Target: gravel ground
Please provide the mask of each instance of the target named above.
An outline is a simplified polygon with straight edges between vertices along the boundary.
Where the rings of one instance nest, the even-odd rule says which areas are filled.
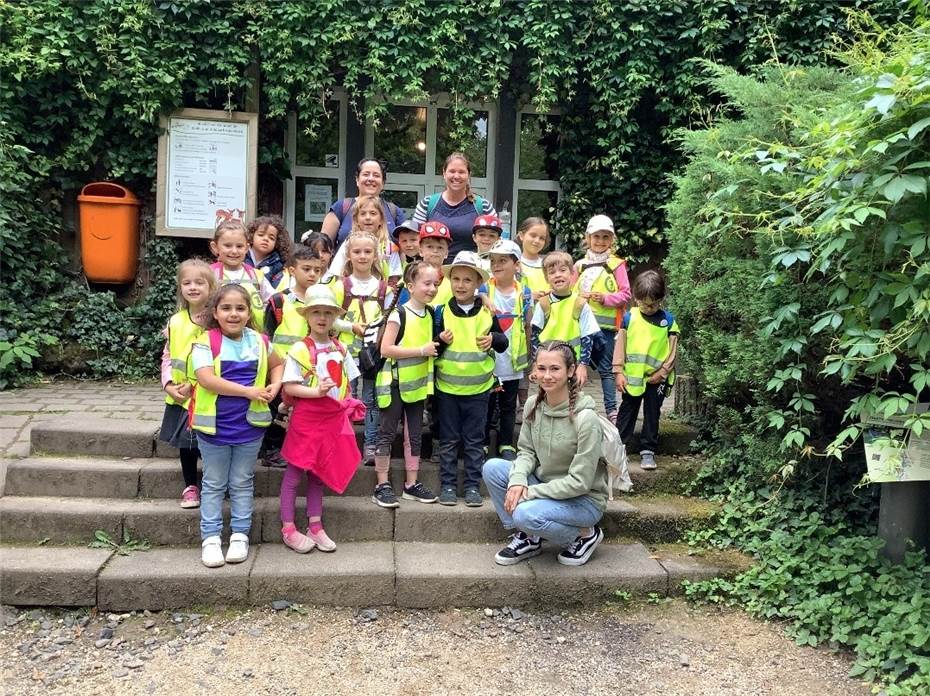
[[[779,626],[757,622],[736,611],[699,608],[677,601],[586,611],[525,613],[515,609],[417,611],[394,609],[324,609],[286,606],[198,614],[169,612],[101,615],[59,610],[21,610],[4,607],[0,616],[0,676],[4,694],[225,694],[379,694],[652,694],[692,696],[728,694],[803,695],[869,695],[867,685],[848,679],[849,657],[794,645],[782,636]]]

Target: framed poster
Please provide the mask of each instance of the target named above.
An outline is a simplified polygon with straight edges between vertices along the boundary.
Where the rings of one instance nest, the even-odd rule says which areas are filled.
[[[156,234],[163,236],[212,238],[217,224],[232,219],[247,221],[256,217],[258,117],[257,113],[231,112],[219,110],[183,109],[161,118],[164,133],[159,137],[157,167]]]

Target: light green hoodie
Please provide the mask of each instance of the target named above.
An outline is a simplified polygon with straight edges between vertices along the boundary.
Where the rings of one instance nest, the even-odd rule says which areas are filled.
[[[568,401],[551,408],[546,402],[540,405],[532,422],[527,420],[537,399],[534,395],[525,404],[523,421],[518,442],[518,455],[510,474],[509,485],[527,485],[527,475],[534,474],[543,483],[528,485],[528,498],[566,499],[584,495],[590,496],[601,510],[605,510],[608,496],[608,483],[606,466],[601,459],[602,429],[596,413],[594,399],[582,393],[576,400],[574,422],[570,418]]]

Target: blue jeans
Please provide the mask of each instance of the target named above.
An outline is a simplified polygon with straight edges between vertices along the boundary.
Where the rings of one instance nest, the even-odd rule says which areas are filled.
[[[231,532],[249,534],[254,506],[254,469],[262,438],[244,444],[230,445],[214,445],[199,436],[198,443],[203,463],[203,475],[201,493],[201,539],[220,535],[223,527],[223,504],[225,493],[229,492],[231,516]]]
[[[612,362],[616,336],[616,331],[602,329],[599,333],[594,335],[591,360],[593,368],[597,370],[601,380],[605,412],[610,412],[616,410],[617,404],[616,385],[612,367]]]
[[[504,504],[512,463],[503,459],[492,458],[483,465],[483,478],[498,515],[505,529],[517,529],[529,535],[542,537],[560,546],[567,546],[579,536],[581,528],[590,528],[599,522],[604,514],[590,496],[581,496],[560,500],[544,498],[525,500],[517,505],[512,515],[505,511]],[[530,475],[527,480],[530,485],[542,483],[537,477]]]
[[[360,377],[352,381],[351,386],[351,390],[354,397],[360,399],[366,405],[366,413],[364,421],[364,446],[367,448],[375,448],[377,444],[379,425],[379,410],[377,406],[375,392],[375,380]],[[359,390],[359,382],[361,382],[361,397],[358,396]]]

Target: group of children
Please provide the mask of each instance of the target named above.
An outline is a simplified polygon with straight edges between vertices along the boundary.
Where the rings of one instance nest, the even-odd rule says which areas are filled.
[[[662,277],[653,270],[638,274],[631,292],[637,306],[626,312],[631,293],[625,262],[614,254],[615,230],[607,215],[592,216],[586,230],[587,254],[576,263],[565,251],[543,253],[550,241],[546,221],[530,217],[519,226],[515,241],[501,238],[502,222],[491,214],[476,218],[473,236],[478,252],[462,251],[445,264],[452,235],[442,222],[402,223],[389,236],[380,198],[360,195],[352,206],[353,231],[336,252],[328,235],[309,233],[294,245],[280,217],[260,217],[247,226],[232,220],[220,224],[210,245],[217,262],[183,261],[177,271],[179,309],[168,321],[161,379],[167,395],[161,438],[179,448],[184,482],[181,507],[201,507],[202,562],[209,567],[246,560],[252,514],[254,464],[260,455],[265,465],[285,467],[280,496],[283,542],[298,553],[337,548],[322,526],[323,486],[342,493],[361,461],[376,468],[373,502],[386,509],[399,506],[398,498],[454,506],[459,500],[458,452],[464,453],[464,504],[482,506],[479,484],[492,430],[497,432],[497,451],[504,460],[515,461],[514,434],[518,401],[525,401],[532,356],[542,341],[566,340],[575,352],[579,387],[595,368],[602,384],[605,409],[625,437],[631,436],[641,402],[644,406],[642,466],[654,468],[659,410],[667,387],[673,382],[678,328],[672,316],[660,307],[665,294]],[[418,479],[425,415],[438,439],[440,488],[437,494]],[[389,479],[391,449],[399,429],[403,432],[405,478],[399,497]],[[296,491],[305,476],[308,526],[305,534],[295,526]],[[229,494],[232,532],[225,557],[221,544],[223,498]],[[359,450],[350,421],[364,419],[363,449]],[[197,458],[203,458],[202,484],[197,482]],[[624,392],[618,411],[616,389]]]

